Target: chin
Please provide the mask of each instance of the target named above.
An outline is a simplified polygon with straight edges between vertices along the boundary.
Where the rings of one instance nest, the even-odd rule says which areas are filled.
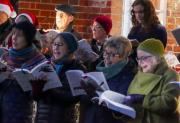
[[[143,69],[142,71],[145,73],[152,73],[154,71],[151,69]]]

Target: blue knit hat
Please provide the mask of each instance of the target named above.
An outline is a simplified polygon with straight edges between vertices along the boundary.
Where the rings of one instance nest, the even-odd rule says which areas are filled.
[[[72,53],[77,50],[78,46],[77,40],[76,39],[71,33],[67,32],[61,32],[63,33],[59,33],[58,36],[59,38],[59,36],[63,38],[63,40],[66,44],[68,48],[70,53]]]

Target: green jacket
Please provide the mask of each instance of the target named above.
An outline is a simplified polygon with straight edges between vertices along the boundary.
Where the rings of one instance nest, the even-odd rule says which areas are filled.
[[[179,81],[179,76],[176,72],[169,68],[168,67],[165,61],[162,61],[157,67],[154,73],[154,74],[138,72],[134,78],[134,79],[129,87],[128,92],[128,94],[141,94],[145,95],[144,99],[143,104],[134,104],[133,106],[135,109],[137,113],[136,119],[129,122],[132,123],[180,123],[179,115],[177,112],[178,98],[180,95],[180,90],[178,85],[176,84],[172,84],[169,82],[174,81]]]

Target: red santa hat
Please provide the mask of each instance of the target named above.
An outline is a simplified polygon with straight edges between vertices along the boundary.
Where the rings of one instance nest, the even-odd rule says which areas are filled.
[[[15,18],[17,14],[16,13],[12,5],[9,0],[0,0],[0,11],[5,12],[9,17],[14,18]]]
[[[15,20],[15,23],[21,16],[25,16],[35,27],[37,27],[39,23],[38,24],[38,19],[37,18],[33,13],[27,12],[23,12],[17,16]]]

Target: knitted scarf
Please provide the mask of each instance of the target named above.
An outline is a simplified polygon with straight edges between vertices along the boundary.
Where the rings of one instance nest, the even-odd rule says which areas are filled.
[[[32,68],[41,62],[42,62],[46,60],[45,56],[44,56],[33,46],[20,50],[16,50],[12,48],[10,49],[9,49],[8,53],[3,55],[2,60],[3,60],[8,63],[6,64],[12,68],[20,68],[25,69],[23,68],[31,70]]]
[[[104,61],[100,63],[96,66],[96,70],[104,73],[106,79],[108,80],[117,75],[119,74],[117,73],[120,73],[124,67],[125,67],[128,62],[128,60],[124,60],[122,61],[121,61],[117,63],[112,65],[113,66],[107,67],[103,66],[103,63]]]

